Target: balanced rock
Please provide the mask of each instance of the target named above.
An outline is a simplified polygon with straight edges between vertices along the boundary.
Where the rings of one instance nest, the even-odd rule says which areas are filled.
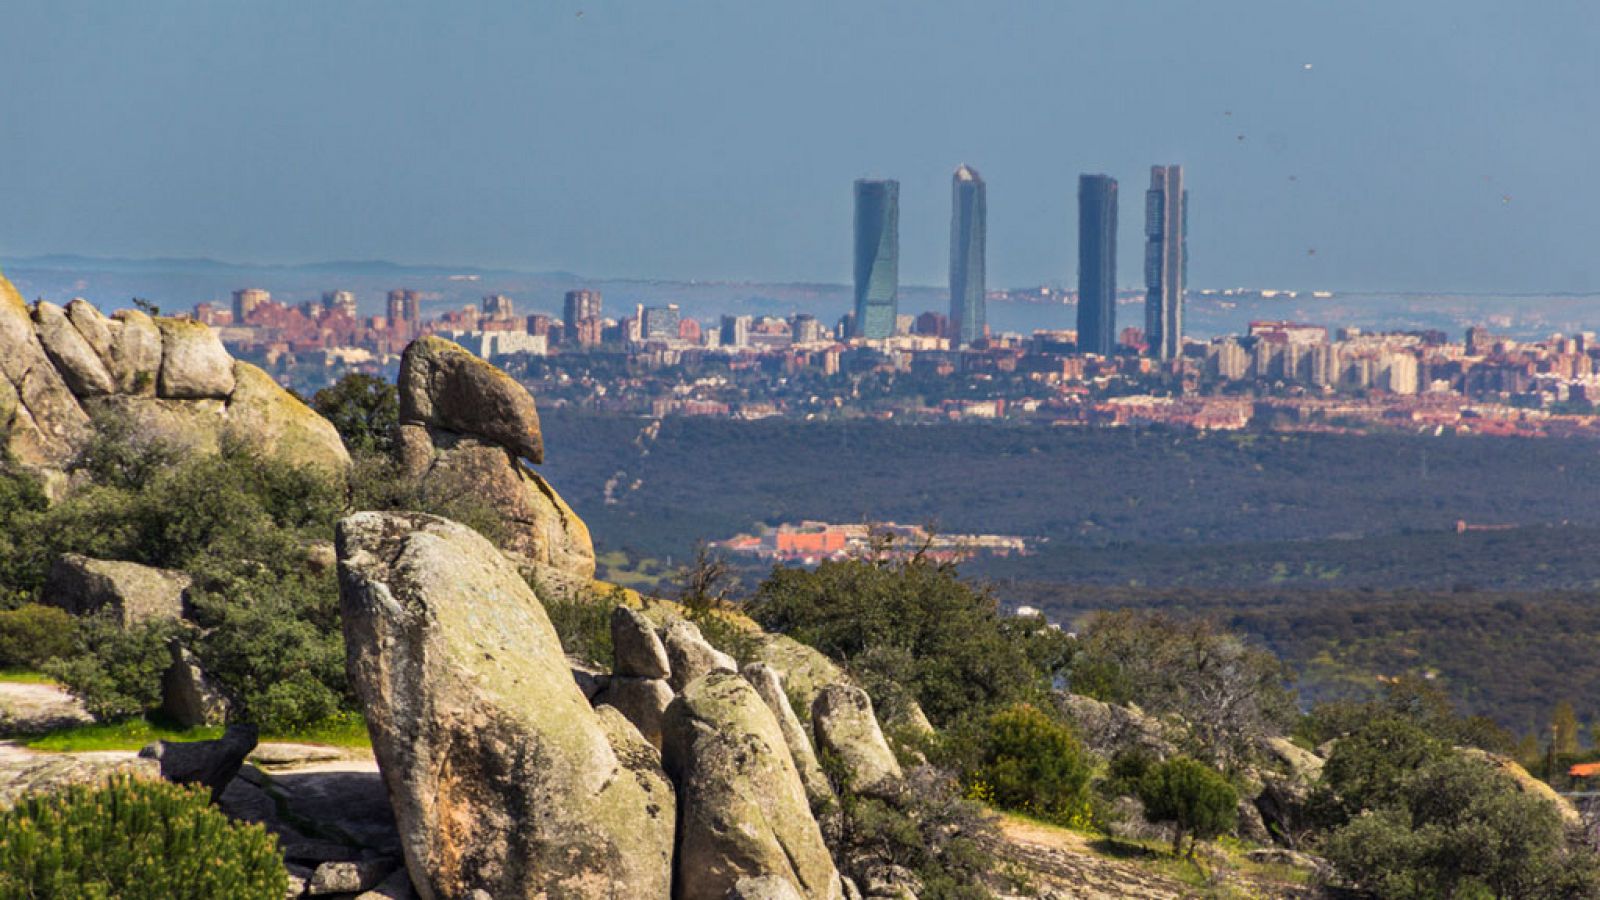
[[[810,738],[788,699],[781,677],[775,669],[763,663],[752,663],[741,669],[741,674],[753,687],[777,720],[789,751],[804,784],[808,798],[814,810],[822,809],[836,800],[836,794],[821,767]]]
[[[587,585],[595,571],[593,544],[586,526],[548,482],[522,462],[543,462],[542,436],[532,395],[510,376],[450,341],[430,336],[413,341],[403,356],[399,381],[400,419],[394,451],[401,468],[434,494],[474,497],[493,509],[508,525],[501,548],[532,563],[553,589]]]
[[[673,618],[664,627],[661,637],[670,665],[669,683],[675,692],[682,692],[697,679],[715,670],[738,671],[737,661],[731,656],[714,648],[703,636],[697,625],[685,619]]]
[[[610,626],[613,648],[615,674],[650,679],[664,679],[670,676],[670,664],[667,652],[650,621],[629,606],[617,605],[612,612]]]
[[[577,686],[547,614],[512,562],[475,531],[444,519],[416,513],[358,513],[338,526],[341,602],[350,682],[365,711],[375,754],[392,802],[411,879],[424,897],[564,898],[661,898],[669,896],[675,810],[674,795],[648,744],[613,710],[592,710]]]
[[[722,900],[745,879],[773,876],[786,881],[806,900],[834,900],[843,896],[840,879],[809,806],[803,784],[786,747],[778,722],[751,686],[734,672],[716,670],[692,682],[668,710],[663,757],[677,784],[680,822],[674,897],[680,900]]]
[[[400,422],[430,426],[478,437],[503,447],[537,465],[543,462],[544,451],[539,418],[531,394],[506,373],[454,343],[439,337],[427,336],[412,342],[403,353],[398,385]]]
[[[903,776],[898,762],[882,733],[873,711],[871,700],[864,690],[850,685],[836,684],[820,690],[812,710],[812,720],[818,748],[837,757],[844,768],[851,791],[867,796],[888,797],[899,793]]]
[[[49,572],[42,594],[43,601],[75,615],[89,615],[104,609],[111,609],[126,628],[148,621],[177,620],[183,616],[185,598],[192,579],[184,572],[156,568],[128,562],[95,559],[77,554],[64,554],[56,559]]]

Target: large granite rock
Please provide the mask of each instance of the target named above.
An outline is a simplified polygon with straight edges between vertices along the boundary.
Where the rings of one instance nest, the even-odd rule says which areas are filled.
[[[62,470],[74,458],[92,434],[88,417],[43,348],[24,300],[9,281],[0,275],[0,378],[9,383],[0,393],[0,448],[18,463],[26,467]]]
[[[172,663],[162,676],[162,713],[178,725],[185,728],[222,724],[226,721],[230,708],[225,692],[204,672],[193,655],[175,639],[170,645]]]
[[[117,386],[101,357],[68,318],[66,311],[51,303],[40,301],[34,308],[33,316],[41,344],[74,394],[79,397],[111,394],[117,390]]]
[[[191,584],[191,578],[183,572],[156,568],[128,562],[100,560],[76,554],[64,554],[53,563],[41,595],[43,601],[75,615],[89,615],[104,609],[112,609],[125,626],[133,626],[147,621],[180,619],[183,614],[186,594]]]
[[[613,607],[610,626],[613,647],[614,665],[613,670],[615,675],[652,679],[664,679],[670,676],[670,664],[666,650],[650,621],[640,613],[624,605]]]
[[[123,752],[47,753],[31,751],[11,743],[0,743],[0,809],[8,808],[27,794],[55,791],[73,784],[91,785],[103,783],[109,778],[123,775],[142,780],[157,780],[160,776],[158,763],[153,760],[135,757]]]
[[[334,427],[258,370],[233,360],[210,327],[184,319],[153,319],[140,311],[123,310],[109,319],[84,300],[74,300],[64,309],[42,300],[30,310],[9,282],[0,276],[0,451],[42,477],[52,496],[59,496],[66,484],[64,473],[92,441],[96,431],[113,423],[135,440],[169,445],[183,452],[216,453],[225,442],[236,442],[269,457],[342,474],[350,459]]]
[[[360,513],[341,521],[338,531],[342,612],[350,681],[365,710],[374,750],[394,807],[410,877],[423,897],[568,898],[661,898],[669,896],[676,802],[652,749],[614,709],[592,710],[575,682],[546,612],[512,563],[482,536],[459,524],[419,513]]]
[[[410,343],[403,355],[399,377],[399,414],[401,423],[431,426],[472,436],[503,447],[535,464],[543,463],[544,450],[538,414],[531,394],[506,373],[454,343],[439,337],[427,336]]]
[[[183,742],[162,740],[146,746],[138,753],[141,758],[157,760],[162,778],[176,783],[203,785],[211,790],[213,803],[217,800],[239,772],[246,758],[255,747],[259,737],[256,725],[236,724],[228,727],[221,739]]]
[[[836,794],[821,767],[810,738],[789,700],[780,675],[775,669],[763,663],[750,663],[741,670],[741,674],[752,686],[778,722],[787,747],[801,777],[813,811],[829,808],[836,800]]]
[[[698,626],[688,620],[675,617],[667,622],[661,633],[662,642],[670,663],[669,683],[675,691],[682,692],[694,681],[715,670],[737,672],[738,662],[731,656],[714,648],[703,636]]]
[[[903,782],[903,773],[877,722],[870,699],[864,690],[850,685],[835,684],[820,691],[811,711],[817,748],[837,758],[844,769],[850,790],[866,796],[889,797],[898,794]]]
[[[668,710],[663,757],[678,786],[679,840],[674,894],[676,900],[722,900],[745,879],[773,876],[786,881],[808,900],[843,898],[843,887],[817,824],[810,811],[804,787],[787,749],[779,724],[753,687],[735,672],[716,670],[694,681]]]
[[[675,695],[664,679],[642,678],[614,675],[592,701],[596,707],[604,705],[614,708],[637,729],[644,739],[657,749],[661,748],[664,716]]]
[[[234,389],[233,360],[214,331],[202,323],[181,319],[163,318],[156,321],[162,338],[162,361],[157,383],[158,396],[168,399],[227,399]]]
[[[496,510],[508,526],[501,547],[539,567],[546,577],[558,582],[585,585],[592,579],[595,568],[593,545],[587,528],[551,485],[504,447],[459,433],[416,425],[401,425],[397,445],[403,467],[431,493],[444,496],[463,494],[474,498]]]

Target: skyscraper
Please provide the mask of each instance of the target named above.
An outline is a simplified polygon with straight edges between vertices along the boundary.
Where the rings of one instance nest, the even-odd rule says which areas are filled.
[[[897,312],[898,247],[898,182],[891,180],[861,180],[855,181],[854,259],[855,335],[871,339],[889,338],[895,333]]]
[[[1150,187],[1146,197],[1146,323],[1145,336],[1150,355],[1164,360],[1178,358],[1182,353],[1184,289],[1187,263],[1187,196],[1181,166],[1152,166]]]
[[[1116,306],[1118,187],[1116,180],[1106,175],[1080,175],[1079,190],[1079,255],[1077,323],[1079,352],[1111,356],[1116,348]]]
[[[964,346],[983,336],[986,320],[985,289],[986,187],[980,175],[973,169],[963,164],[954,173],[952,184],[952,208],[949,281],[951,338],[953,347]]]
[[[233,324],[238,325],[246,325],[253,311],[258,307],[271,301],[271,296],[268,291],[259,289],[241,289],[233,292]]]
[[[598,343],[598,337],[588,342],[582,339],[585,335],[592,336],[598,333],[598,329],[592,326],[584,331],[584,322],[591,320],[598,322],[601,316],[602,300],[600,292],[589,290],[573,290],[565,293],[563,316],[564,337],[567,342],[576,345],[582,345]]]

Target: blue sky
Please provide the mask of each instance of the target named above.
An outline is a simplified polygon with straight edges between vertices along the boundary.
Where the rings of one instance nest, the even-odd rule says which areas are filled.
[[[395,0],[116,2],[5,0],[0,38],[0,260],[44,253],[207,257],[260,262],[366,259],[571,270],[591,276],[836,281],[850,277],[850,181],[868,175],[902,181],[902,281],[936,285],[945,279],[951,171],[967,161],[989,181],[989,274],[994,287],[1075,279],[1077,174],[1104,170],[1122,181],[1122,282],[1140,283],[1142,194],[1152,162],[1183,162],[1191,189],[1192,284],[1501,291],[1600,290],[1600,5],[1590,0],[1237,0],[1103,0],[959,3],[936,0],[405,3]]]

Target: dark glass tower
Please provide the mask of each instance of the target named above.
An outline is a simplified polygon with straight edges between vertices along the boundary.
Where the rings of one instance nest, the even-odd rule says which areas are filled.
[[[953,175],[949,289],[950,293],[950,309],[949,322],[953,347],[964,346],[983,336],[986,322],[985,289],[986,187],[980,175],[969,166],[961,165]]]
[[[1151,355],[1162,360],[1178,358],[1182,351],[1184,290],[1187,260],[1187,196],[1181,166],[1152,166],[1151,183],[1146,200],[1146,341]]]
[[[896,329],[898,264],[898,182],[891,180],[862,180],[855,181],[854,260],[855,336],[873,339],[892,337]]]
[[[1079,352],[1111,356],[1116,348],[1116,303],[1118,196],[1118,183],[1108,175],[1080,175],[1079,190],[1079,257],[1077,327]]]

